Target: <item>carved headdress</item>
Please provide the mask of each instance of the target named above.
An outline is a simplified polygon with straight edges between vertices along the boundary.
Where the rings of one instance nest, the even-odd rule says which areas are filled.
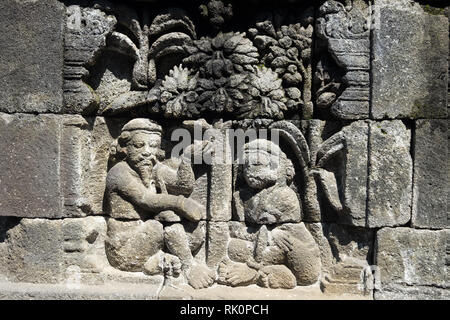
[[[142,131],[156,135],[157,135],[158,139],[161,139],[162,131],[162,127],[155,122],[149,119],[143,118],[137,118],[130,121],[123,126],[122,131],[119,137],[114,142],[111,147],[110,155],[114,161],[118,161],[125,156],[125,148],[133,133],[137,131]],[[164,158],[164,151],[160,149],[158,157]]]

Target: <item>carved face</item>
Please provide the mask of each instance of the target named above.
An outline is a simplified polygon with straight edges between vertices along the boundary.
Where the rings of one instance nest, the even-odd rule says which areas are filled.
[[[153,166],[155,162],[157,155],[161,145],[161,137],[157,134],[150,132],[138,131],[133,133],[130,139],[127,144],[127,158],[130,163],[134,166],[138,167],[145,166]]]
[[[245,151],[244,164],[244,177],[247,183],[251,188],[258,189],[262,189],[274,184],[277,180],[279,172],[280,159],[276,156],[270,154],[263,150],[256,150],[252,149]]]

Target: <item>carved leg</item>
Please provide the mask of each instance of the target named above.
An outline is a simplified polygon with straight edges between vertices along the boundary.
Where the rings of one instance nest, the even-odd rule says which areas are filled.
[[[183,226],[179,223],[174,224],[164,228],[164,235],[165,243],[169,251],[170,252],[179,258],[182,264],[182,269],[184,270],[188,268],[193,262],[193,257],[190,249],[189,244],[188,238]]]
[[[201,262],[194,259],[191,252],[187,235],[182,225],[177,223],[165,228],[165,242],[167,247],[170,252],[179,258],[182,264],[182,269],[185,273],[189,284],[196,289],[205,288],[211,286],[215,280],[215,272],[208,267],[205,262]]]
[[[116,268],[125,271],[142,271],[144,265],[148,259],[163,249],[163,228],[162,224],[154,220],[148,220],[144,222],[140,220],[126,221],[121,221],[110,218],[108,222],[107,238],[105,242],[106,254],[111,265]]]

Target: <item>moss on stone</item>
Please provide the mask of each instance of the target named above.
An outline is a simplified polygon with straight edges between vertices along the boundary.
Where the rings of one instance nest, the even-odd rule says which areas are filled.
[[[432,15],[445,15],[445,8],[441,8],[435,7],[428,5],[422,5],[423,10],[428,13]]]
[[[422,117],[425,115],[434,113],[433,112],[432,108],[433,109],[431,105],[421,103],[417,101],[415,101],[414,104],[413,109],[410,114],[410,118],[415,119],[417,119]]]

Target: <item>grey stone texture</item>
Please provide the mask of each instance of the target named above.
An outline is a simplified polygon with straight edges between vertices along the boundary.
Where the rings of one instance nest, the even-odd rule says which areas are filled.
[[[226,286],[218,285],[212,288],[195,290],[186,285],[170,286],[161,287],[161,284],[143,284],[115,283],[100,285],[89,285],[81,284],[75,289],[64,284],[40,284],[18,283],[7,283],[0,282],[0,300],[113,300],[187,300],[186,305],[192,300],[266,300],[269,298],[272,300],[337,300],[369,300],[370,297],[352,294],[338,294],[330,295],[322,293],[319,286],[305,288],[299,287],[290,290],[276,289],[270,289],[250,286],[242,290],[242,288],[231,288]]]
[[[77,152],[79,127],[83,125],[83,119],[77,116],[69,117],[64,117],[53,115],[41,115],[37,116],[22,114],[10,115],[1,113],[0,118],[1,152],[0,171],[0,187],[3,195],[0,204],[0,215],[26,217],[45,217],[54,218],[78,213],[70,213],[72,205],[76,205],[74,198],[79,191],[80,157],[81,153]]]
[[[3,196],[0,202],[0,216],[34,217],[45,218],[79,217],[94,214],[102,214],[108,164],[110,160],[110,149],[114,138],[118,136],[125,121],[124,119],[85,118],[78,115],[58,115],[0,114],[0,134],[2,138],[1,142],[0,187]]]
[[[447,118],[448,58],[449,48],[448,19],[443,13],[437,14],[431,14],[423,10],[419,3],[407,0],[396,1],[384,0],[376,0],[374,7],[372,79],[372,108],[371,113],[374,119],[393,118]]]
[[[52,220],[48,219],[21,219],[19,223],[8,229],[5,241],[7,248],[6,263],[8,280],[16,282],[45,283],[78,282],[95,282],[99,281],[98,273],[105,270],[108,265],[105,254],[104,245],[106,230],[106,223],[104,217],[89,217],[85,218],[65,219]]]
[[[322,271],[321,285],[325,293],[341,294],[349,292],[362,295],[371,296],[373,287],[373,277],[370,271],[371,258],[373,254],[374,231],[360,227],[349,226],[331,223],[322,223],[323,235],[328,243],[321,245],[321,250],[328,248],[332,255],[328,267]]]
[[[212,221],[227,221],[231,220],[232,214],[232,177],[232,161],[230,151],[228,147],[222,147],[227,146],[226,142],[229,136],[222,131],[215,140],[215,147],[218,148],[223,148],[223,152],[224,158],[217,161],[213,161],[211,168],[211,183],[209,191],[209,197],[211,202],[208,219]]]
[[[366,207],[368,170],[367,164],[369,160],[370,155],[368,151],[369,135],[369,124],[363,121],[357,121],[344,128],[342,131],[345,137],[345,161],[342,167],[342,176],[346,177],[342,181],[342,187],[344,191],[344,196],[343,205],[345,209],[339,217],[340,222],[357,226],[365,226],[366,222]]]
[[[105,172],[108,162],[111,136],[103,119],[87,119],[80,116],[39,115],[17,114],[0,114],[0,127],[2,151],[1,157],[0,185],[3,195],[0,205],[0,215],[7,216],[53,218],[83,216],[87,214],[101,213],[106,174]]]
[[[326,1],[319,9],[319,16],[316,23],[317,33],[318,37],[326,40],[328,51],[336,63],[346,74],[341,78],[345,89],[331,106],[331,114],[339,119],[364,119],[369,117],[370,95],[370,86],[369,79],[371,47],[370,46],[370,34],[367,28],[367,21],[370,17],[370,12],[368,4],[363,1],[353,1],[351,6],[347,6],[337,1]]]
[[[410,151],[411,132],[401,120],[389,121],[371,122],[369,132],[369,166],[367,226],[371,228],[387,226],[392,226],[403,225],[411,220],[412,174],[413,166]]]
[[[448,20],[442,11],[411,0],[351,0],[304,2],[272,12],[273,8],[211,0],[201,7],[188,1],[170,9],[143,3],[138,6],[106,1],[80,6],[82,1],[3,0],[0,9],[0,299],[115,299],[267,299],[324,299],[333,298],[396,299],[449,299],[450,230],[448,220],[448,200],[450,171],[447,109],[448,71]],[[236,137],[232,152],[227,144],[227,129],[269,129],[271,138],[278,133],[280,144],[260,135],[249,141]],[[197,135],[177,158],[172,155],[178,142],[170,141],[173,130],[183,128],[195,134],[197,125],[207,134],[203,139]],[[256,13],[246,33],[224,24],[236,13],[232,7],[248,6]],[[200,165],[191,160],[212,155],[214,159]],[[202,23],[191,13],[200,8]]]
[[[142,271],[144,265],[150,257],[158,253],[159,250],[162,250],[164,243],[164,232],[162,224],[155,220],[148,220],[144,222],[140,220],[122,221],[111,218],[108,221],[108,236],[105,243],[108,260],[112,266],[121,270],[130,271]]]
[[[62,88],[63,84],[63,60],[65,13],[65,6],[56,0],[21,1],[13,0],[5,0],[0,3],[0,62],[0,111],[7,112],[50,112],[57,113],[62,110],[63,98]]]
[[[75,5],[71,5],[66,8],[67,16],[65,20],[64,49],[64,81],[63,85],[64,95],[64,112],[73,113],[94,113],[99,106],[99,100],[98,95],[103,95],[102,87],[97,94],[90,86],[83,82],[89,75],[89,69],[99,57],[101,51],[106,45],[106,36],[111,33],[117,21],[115,17],[106,14],[99,9],[85,8]],[[117,95],[120,91],[120,87],[113,84],[115,78],[110,76],[109,72],[106,72],[106,77],[110,84],[116,90],[111,90]],[[117,73],[118,68],[112,68],[113,72]]]
[[[381,286],[393,284],[429,286],[433,286],[448,289],[449,283],[449,274],[447,271],[447,251],[448,241],[450,234],[449,230],[441,230],[437,231],[427,230],[421,230],[410,228],[401,227],[397,228],[383,228],[377,232],[375,247],[375,264],[379,269],[379,274]]]
[[[102,285],[89,285],[83,284],[71,286],[66,284],[41,284],[0,282],[0,300],[157,300],[159,291],[162,285],[158,284],[137,284],[113,283]]]
[[[207,265],[211,267],[217,267],[222,260],[227,256],[228,252],[228,246],[230,238],[230,234],[229,227],[227,222],[216,222],[212,221],[207,224],[208,241],[207,239]]]
[[[414,161],[413,202],[412,217],[412,225],[417,228],[421,228],[440,229],[449,227],[448,212],[448,188],[450,181],[449,177],[450,173],[448,147],[448,120],[418,120],[415,122],[414,147],[414,151],[413,155]]]
[[[374,291],[374,299],[377,300],[450,300],[450,291],[448,288],[444,288],[425,286],[420,286],[416,285],[414,286],[400,285],[395,284],[391,285],[384,285],[381,290]]]

